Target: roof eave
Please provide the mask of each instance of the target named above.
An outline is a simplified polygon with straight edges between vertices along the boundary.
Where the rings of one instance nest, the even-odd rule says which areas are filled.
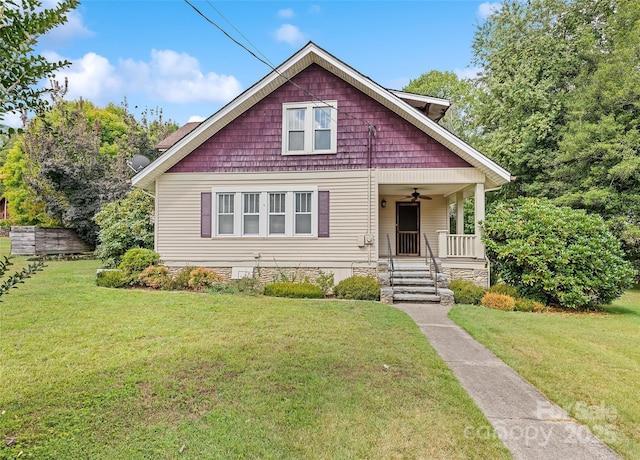
[[[295,75],[313,63],[317,64],[364,92],[447,147],[484,173],[498,187],[510,181],[511,174],[475,149],[417,110],[394,93],[384,88],[313,43],[310,42],[258,82],[246,90],[176,143],[161,156],[139,173],[132,178],[132,185],[141,188],[149,188],[156,179],[196,148],[250,107],[283,84]]]

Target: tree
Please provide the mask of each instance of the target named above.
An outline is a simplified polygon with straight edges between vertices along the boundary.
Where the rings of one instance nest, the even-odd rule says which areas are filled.
[[[640,7],[637,2],[618,2],[615,15],[609,18],[604,33],[590,53],[590,60],[594,63],[593,70],[583,71],[575,80],[576,90],[571,92],[567,99],[568,121],[559,144],[560,153],[552,163],[550,190],[558,203],[597,213],[609,221],[611,228],[622,241],[628,257],[640,268],[640,161],[640,74]]]
[[[97,243],[98,226],[93,218],[103,205],[125,196],[129,188],[127,181],[133,173],[125,163],[136,154],[155,154],[148,126],[154,126],[154,132],[170,131],[176,124],[155,119],[141,125],[124,107],[111,104],[102,109],[82,100],[75,102],[57,102],[53,109],[35,118],[27,127],[10,153],[3,168],[12,216],[19,223],[44,224],[58,223],[75,229],[80,237],[92,245]]]
[[[98,256],[106,267],[117,267],[124,254],[130,249],[136,248],[153,249],[154,243],[154,224],[152,215],[154,210],[154,198],[139,189],[134,189],[128,193],[126,197],[104,205],[94,218],[100,229],[98,234],[100,243],[96,251]]]
[[[436,70],[432,70],[411,81],[403,90],[408,92],[451,100],[452,104],[440,124],[459,137],[466,141],[472,141],[475,132],[469,118],[477,91],[467,79],[459,79],[456,74],[450,71],[441,72]]]
[[[4,194],[9,204],[11,218],[11,222],[16,225],[33,225],[54,226],[61,225],[61,222],[48,216],[45,211],[45,204],[41,197],[32,189],[27,186],[24,178],[27,172],[27,167],[22,145],[22,139],[17,135],[13,144],[7,151],[6,159],[1,169],[2,181],[5,190]]]
[[[70,64],[66,61],[50,62],[44,57],[34,52],[38,38],[48,31],[66,22],[68,13],[78,5],[78,0],[65,0],[57,2],[55,8],[43,9],[40,0],[4,0],[0,7],[0,72],[0,120],[4,119],[3,114],[17,110],[37,110],[44,102],[40,95],[50,90],[43,88],[33,88],[42,78],[54,76],[55,71]]]
[[[522,198],[498,204],[492,214],[488,215],[483,225],[483,239],[488,256],[505,282],[517,288],[524,297],[572,308],[583,308],[609,303],[623,293],[632,284],[634,272],[629,262],[624,260],[620,244],[608,229],[602,217],[566,207],[558,207],[546,199]]]
[[[567,96],[574,90],[577,76],[593,70],[592,49],[600,42],[605,26],[616,9],[615,2],[594,2],[590,0],[532,0],[528,2],[510,0],[503,3],[501,9],[492,15],[478,29],[473,43],[474,64],[482,68],[477,84],[482,93],[473,115],[480,134],[480,149],[519,177],[509,190],[512,195],[548,196],[549,173],[559,149],[558,145],[567,119]]]

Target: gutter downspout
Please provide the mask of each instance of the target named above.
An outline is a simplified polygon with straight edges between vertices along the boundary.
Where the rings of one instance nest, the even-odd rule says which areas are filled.
[[[373,236],[372,225],[372,218],[373,208],[371,205],[372,194],[371,190],[372,180],[372,159],[373,139],[375,136],[375,127],[372,125],[368,125],[367,159],[368,177],[368,201],[369,205],[368,216],[367,231],[368,235]],[[372,244],[369,244],[368,253],[368,264],[371,264],[372,260],[372,250],[375,244],[372,241]]]

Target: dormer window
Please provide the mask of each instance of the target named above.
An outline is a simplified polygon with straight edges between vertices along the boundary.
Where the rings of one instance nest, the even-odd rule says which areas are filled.
[[[299,103],[283,103],[283,128],[282,151],[283,155],[326,154],[336,153],[337,135],[337,101],[326,101],[326,103],[317,102]]]

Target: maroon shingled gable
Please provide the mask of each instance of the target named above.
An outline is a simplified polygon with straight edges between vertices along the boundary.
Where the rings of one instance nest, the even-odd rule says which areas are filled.
[[[292,79],[296,83],[322,100],[338,100],[338,119],[337,154],[282,156],[282,104],[288,102],[307,102],[312,99],[307,93],[288,82],[260,101],[193,151],[170,169],[168,173],[205,172],[242,172],[362,169],[368,167],[368,127],[364,120],[375,126],[371,163],[372,168],[467,168],[471,165],[416,127],[349,84],[316,64],[312,64]]]

